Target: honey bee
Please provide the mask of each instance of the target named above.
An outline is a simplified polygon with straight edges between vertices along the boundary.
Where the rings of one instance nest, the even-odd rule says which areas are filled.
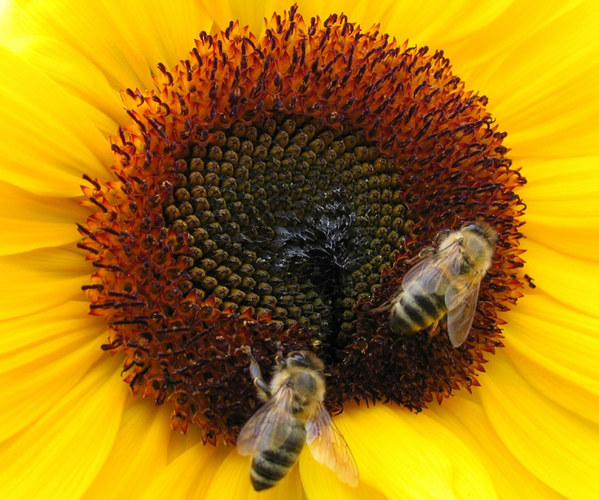
[[[496,232],[485,223],[479,222],[465,225],[457,231],[445,231],[439,240],[437,247],[428,250],[429,255],[408,270],[403,278],[401,292],[391,301],[390,328],[394,333],[411,334],[428,329],[431,336],[436,334],[438,324],[446,315],[449,339],[454,347],[458,347],[464,343],[471,328],[475,313],[481,281],[490,267],[497,237]]]
[[[259,366],[248,347],[246,351],[250,357],[250,371],[259,395],[265,402],[248,421],[241,430],[237,440],[237,448],[240,454],[252,456],[250,479],[255,490],[260,491],[272,487],[284,477],[297,461],[306,441],[316,460],[332,469],[341,480],[355,487],[358,483],[358,473],[356,463],[346,442],[323,404],[325,391],[324,364],[316,355],[308,351],[293,351],[285,358],[278,354],[273,376],[269,385],[263,380]]]

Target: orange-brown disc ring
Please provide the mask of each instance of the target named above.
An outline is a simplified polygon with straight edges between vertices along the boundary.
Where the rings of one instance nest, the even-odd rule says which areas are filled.
[[[110,329],[104,349],[124,357],[123,377],[133,392],[173,406],[173,427],[184,431],[191,422],[201,428],[205,442],[234,441],[237,431],[258,404],[248,372],[248,359],[242,347],[250,346],[266,374],[278,351],[298,348],[315,350],[327,364],[327,401],[333,411],[349,400],[394,401],[416,410],[461,388],[470,389],[487,358],[503,342],[497,313],[514,305],[524,283],[518,227],[524,206],[514,190],[525,181],[512,165],[484,97],[466,89],[442,51],[397,42],[374,27],[365,31],[342,15],[305,21],[294,8],[271,18],[261,39],[236,23],[216,35],[201,34],[188,58],[172,69],[159,64],[153,91],[127,89],[121,94],[131,121],[121,127],[111,142],[115,158],[112,180],[87,179],[84,193],[93,213],[79,228],[83,238],[80,245],[95,268],[87,289],[93,314],[104,317]],[[396,294],[409,261],[433,241],[436,233],[472,220],[484,220],[498,232],[499,240],[491,269],[483,281],[474,326],[465,344],[453,349],[443,331],[430,340],[425,331],[412,336],[392,335],[387,316],[370,312]]]

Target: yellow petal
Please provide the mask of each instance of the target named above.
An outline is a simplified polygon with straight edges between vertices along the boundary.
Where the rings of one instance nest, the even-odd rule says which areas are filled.
[[[122,104],[118,90],[129,87],[152,88],[151,73],[157,71],[157,65],[161,62],[170,67],[187,57],[201,29],[210,29],[211,21],[197,2],[177,1],[166,4],[160,1],[148,2],[118,2],[105,2],[102,7],[96,4],[97,11],[89,14],[79,10],[76,2],[69,8],[68,2],[64,2],[60,7],[72,17],[78,28],[93,23],[74,43],[70,33],[74,30],[49,29],[48,23],[42,23],[44,16],[54,18],[62,12],[54,13],[58,6],[49,7],[32,3],[24,8],[17,6],[9,24],[22,27],[11,37],[5,36],[4,44],[54,80],[72,95],[80,97],[79,108],[93,107],[97,116],[100,110],[107,115],[96,126],[106,134],[115,134],[118,124],[129,120],[122,108]],[[141,72],[140,79],[119,77],[118,72],[132,73],[131,68],[123,70],[122,65],[128,62],[122,55],[129,48],[139,66],[134,71]],[[107,60],[118,57],[118,63],[110,67],[105,67]],[[25,22],[34,10],[36,23]],[[88,45],[105,51],[105,57],[96,50],[90,51]],[[106,22],[102,23],[94,14],[105,18]]]
[[[446,49],[445,53],[449,56],[460,74],[467,82],[474,83],[474,88],[485,88],[489,82],[493,83],[497,79],[496,68],[511,51],[511,47],[517,46],[544,25],[576,7],[579,1],[559,1],[554,0],[543,2],[503,2],[497,5],[491,5],[487,2],[477,2],[476,7],[480,8],[479,15],[473,20],[474,28],[464,36],[458,37],[439,33],[435,46]],[[457,20],[454,26],[446,27],[449,33],[462,30],[461,20]],[[467,6],[472,2],[462,2]]]
[[[116,134],[118,124],[128,120],[119,93],[110,86],[109,78],[102,73],[98,67],[74,47],[63,41],[41,36],[30,36],[30,37],[11,40],[7,47],[25,61],[52,79],[72,97],[78,109],[92,120],[97,129],[105,136]]]
[[[356,459],[362,481],[390,498],[496,498],[495,491],[490,477],[474,453],[439,422],[424,412],[420,414],[411,413],[405,409],[384,405],[367,408],[349,408],[336,418],[336,423],[346,439]]]
[[[166,498],[173,499],[203,500],[214,475],[229,450],[222,447],[216,448],[199,443],[183,453],[161,470],[149,481],[141,498],[145,500],[161,500]]]
[[[530,206],[530,211],[525,215],[526,223],[524,230],[526,237],[543,247],[550,249],[554,252],[572,258],[584,261],[599,261],[599,254],[596,250],[599,246],[599,216],[562,216],[540,215],[534,206]],[[524,258],[528,260],[526,254]]]
[[[232,14],[232,2],[224,1],[217,4],[206,0],[200,0],[201,5],[205,9],[213,23],[212,29],[208,32],[213,32],[226,29],[228,22],[238,20]],[[242,18],[240,20],[243,25],[247,25],[249,21]],[[253,33],[256,28],[255,26],[251,26]]]
[[[509,132],[507,146],[513,148],[512,155],[516,160],[558,157],[596,153],[595,143],[599,133],[599,124],[595,118],[599,104],[594,93],[599,83],[598,58],[599,44],[596,35],[599,18],[597,3],[592,1],[530,2],[451,2],[449,7],[440,2],[405,2],[384,17],[383,27],[401,40],[407,38],[419,44],[443,50],[450,59],[457,75],[464,79],[468,88],[490,97],[489,109],[498,120],[500,128]],[[447,9],[450,17],[453,11],[461,17],[444,19]],[[387,24],[389,17],[394,22]],[[437,23],[437,18],[446,21]]]
[[[530,207],[534,215],[580,218],[599,217],[599,156],[584,157],[550,160],[540,160],[527,162],[522,172],[529,182],[519,191]]]
[[[69,197],[80,195],[80,182],[83,172],[93,176],[106,176],[105,166],[111,163],[111,154],[107,142],[90,120],[89,116],[78,107],[78,100],[70,96],[51,79],[4,48],[0,47],[0,74],[4,75],[0,82],[0,149],[3,155],[0,171],[3,180],[35,193]]]
[[[422,2],[396,2],[392,9],[384,16],[379,19],[387,31],[401,41],[408,39],[420,46],[427,45],[434,49],[446,49],[470,36],[494,20],[509,6],[510,2],[504,0],[492,3],[459,1],[455,2],[444,2],[440,0]]]
[[[308,450],[305,450],[300,457],[300,470],[302,482],[307,498],[361,499],[367,498],[374,500],[388,498],[372,486],[361,482],[355,489],[340,481],[334,472],[324,465],[316,461]]]
[[[83,379],[26,429],[0,446],[0,466],[4,477],[0,484],[0,498],[79,498],[97,474],[113,445],[127,391],[126,386],[118,381],[117,361],[106,357],[104,362],[96,364]],[[44,397],[44,389],[40,386],[40,397]]]
[[[432,413],[437,418],[467,446],[481,461],[492,478],[498,497],[502,499],[519,498],[533,498],[554,499],[563,497],[534,476],[526,469],[520,463],[509,451],[494,430],[480,403],[474,400],[478,397],[463,393],[458,393],[452,399],[444,401],[442,405],[433,405],[426,411]]]
[[[33,250],[42,246],[47,247],[60,246],[81,239],[74,222],[85,220],[90,210],[82,207],[78,200],[67,198],[57,198],[37,195],[0,181],[0,255],[11,254]]]
[[[153,72],[157,72],[157,64],[161,61],[167,68],[178,64],[181,59],[189,58],[189,53],[194,46],[194,39],[198,37],[201,31],[210,32],[212,22],[210,17],[199,2],[191,2],[184,0],[177,0],[166,3],[161,0],[140,0],[124,2],[117,0],[108,0],[102,4],[107,10],[116,30],[125,41],[127,46],[139,53],[143,58],[146,66]],[[131,87],[131,82],[126,85]]]
[[[0,428],[0,441],[8,438],[35,422],[46,413],[80,381],[90,367],[105,354],[100,350],[104,327],[99,321],[92,321],[85,316],[85,308],[76,303],[67,303],[65,305],[15,319],[0,322],[0,327],[4,333],[0,349],[0,412],[3,416],[3,424]]]
[[[504,315],[509,323],[517,324],[520,328],[513,334],[521,341],[526,343],[530,349],[553,359],[564,366],[577,371],[581,374],[591,378],[597,378],[599,367],[593,362],[594,354],[598,348],[597,327],[598,320],[584,311],[577,311],[538,291],[529,292],[519,303],[518,307]],[[541,321],[553,326],[542,331],[543,324],[537,324]],[[534,320],[531,325],[522,325],[521,321]]]
[[[231,449],[222,462],[215,473],[204,498],[208,500],[236,499],[259,500],[299,500],[303,498],[303,492],[297,466],[293,467],[289,473],[273,488],[259,492],[254,491],[249,479],[250,463],[250,458],[240,456],[235,449]]]
[[[512,147],[518,159],[527,158],[553,158],[597,154],[595,145],[599,132],[599,123],[595,120],[599,107],[595,90],[599,85],[599,40],[596,35],[599,19],[597,2],[582,2],[570,9],[564,9],[552,18],[538,24],[538,29],[524,37],[503,57],[499,58],[494,68],[494,75],[481,90],[491,98],[492,109],[502,128],[508,131],[508,147]]]
[[[533,293],[522,299],[517,308],[506,316],[508,323],[504,328],[508,346],[506,353],[522,377],[532,386],[546,397],[589,420],[599,423],[599,415],[594,411],[588,411],[599,402],[599,368],[596,362],[599,357],[599,338],[595,335],[599,328],[599,320],[568,308],[539,293]]]
[[[122,423],[115,438],[115,442],[101,469],[97,474],[82,498],[89,499],[99,499],[122,498],[123,492],[132,498],[138,498],[145,489],[147,482],[167,465],[169,437],[172,433],[170,422],[171,409],[167,407],[155,408],[152,401],[139,398],[134,399],[130,398],[122,416]],[[120,381],[118,376],[113,376],[111,380],[113,384],[122,386],[124,391],[128,389],[126,385]]]
[[[594,317],[599,317],[599,311],[596,306],[599,302],[599,290],[595,285],[599,279],[599,263],[586,261],[561,254],[530,240],[524,240],[523,245],[527,250],[525,255],[526,265],[526,272],[533,277],[538,288],[567,306]]]
[[[485,379],[481,396],[483,404],[495,431],[513,455],[533,474],[561,494],[569,498],[596,498],[599,493],[599,485],[596,480],[596,472],[599,468],[599,426],[564,409],[543,396],[520,376],[513,365],[499,353],[498,359],[488,366],[488,375]],[[587,410],[596,411],[597,405]]]
[[[23,374],[14,373],[18,376],[27,374],[29,369],[56,360],[58,354],[69,355],[77,348],[85,346],[92,340],[97,341],[98,336],[105,328],[101,321],[87,316],[83,303],[68,303],[61,306],[43,311],[34,315],[28,315],[13,319],[2,321],[2,325],[7,329],[7,339],[2,338],[0,356],[2,362],[1,373],[9,373],[16,370],[24,370]],[[44,319],[46,323],[36,323]],[[74,314],[82,314],[78,317]],[[64,363],[66,369],[67,363]]]
[[[37,37],[53,39],[67,43],[75,48],[107,77],[114,89],[125,88],[129,86],[151,88],[152,83],[149,69],[139,51],[129,46],[115,25],[108,10],[99,2],[94,2],[83,5],[74,1],[50,2],[39,0],[12,6],[11,13],[2,21],[3,35],[0,41],[6,45],[12,45],[15,38],[28,37]]]
[[[275,11],[280,15],[285,9],[287,12],[292,4],[288,3],[284,4],[277,0],[251,0],[240,2],[233,0],[225,1],[217,3],[205,0],[201,0],[201,4],[205,9],[213,23],[212,32],[226,29],[230,21],[235,21],[239,20],[242,26],[248,25],[253,33],[259,36],[263,34],[265,25],[264,19],[270,19]]]
[[[522,172],[529,182],[519,192],[528,207],[525,216],[526,225],[523,229],[526,237],[562,254],[581,259],[595,261],[599,260],[599,254],[596,250],[599,244],[599,157],[595,156],[544,161],[540,160],[527,163]]]
[[[61,248],[47,248],[25,253],[0,257],[0,275],[4,278],[0,283],[0,319],[12,318],[53,307],[74,300],[85,300],[85,296],[81,290],[81,286],[89,282],[90,265],[84,262],[82,255],[78,252]]]

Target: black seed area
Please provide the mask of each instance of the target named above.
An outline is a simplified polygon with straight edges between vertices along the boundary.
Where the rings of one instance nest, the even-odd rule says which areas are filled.
[[[249,126],[239,123],[217,132],[209,144],[193,146],[179,169],[178,181],[164,206],[164,216],[178,234],[187,233],[190,249],[182,258],[188,258],[189,290],[195,288],[201,298],[213,295],[221,309],[230,308],[242,312],[252,306],[257,316],[270,314],[273,320],[289,327],[296,323],[311,330],[325,352],[329,346],[343,346],[353,331],[354,305],[359,299],[367,300],[378,286],[382,269],[390,264],[407,224],[405,207],[401,202],[401,173],[396,165],[358,132],[332,129],[315,118],[288,117],[280,120],[268,119]]]

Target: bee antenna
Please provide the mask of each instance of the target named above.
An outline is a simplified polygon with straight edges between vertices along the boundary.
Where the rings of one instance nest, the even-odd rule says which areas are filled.
[[[284,367],[285,365],[286,367],[286,361],[282,350],[279,350],[276,355],[275,358],[275,362],[276,364]]]

